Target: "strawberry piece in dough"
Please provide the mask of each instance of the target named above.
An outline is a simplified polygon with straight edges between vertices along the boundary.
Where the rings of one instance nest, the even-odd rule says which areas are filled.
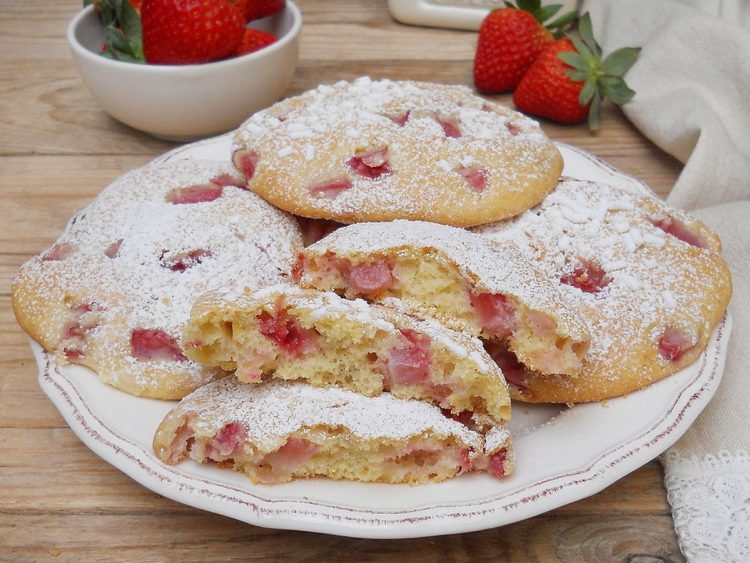
[[[279,480],[294,471],[294,469],[305,463],[316,454],[320,447],[304,439],[294,438],[289,438],[285,444],[276,451],[269,454],[263,459],[263,464],[270,464],[274,472],[278,474]]]
[[[386,290],[392,286],[394,282],[391,267],[387,261],[383,259],[368,263],[362,263],[351,266],[346,277],[349,284],[353,289],[359,293],[366,295],[371,295]]]
[[[481,328],[498,338],[505,338],[511,335],[516,328],[515,312],[513,307],[505,296],[499,294],[481,293],[477,294],[470,290],[469,295],[472,307],[474,308],[477,321]]]
[[[210,251],[203,249],[196,249],[181,253],[180,253],[168,259],[160,259],[162,267],[164,267],[175,272],[183,272],[196,265],[202,263],[203,259],[211,257],[213,255]]]
[[[371,295],[389,289],[395,281],[390,263],[384,259],[352,265],[348,259],[340,258],[333,253],[327,253],[325,259],[331,269],[337,271],[350,287],[360,294]]]
[[[561,283],[574,287],[586,293],[597,293],[606,287],[610,281],[605,271],[597,265],[589,263],[585,263],[575,267],[571,273],[564,275],[560,278]]]
[[[121,245],[122,245],[124,239],[118,239],[118,240],[109,245],[105,250],[105,254],[108,258],[113,259],[117,257],[119,253]]]
[[[245,186],[244,182],[238,178],[226,173],[215,177],[210,180],[210,183],[218,186],[227,187],[233,187],[244,188]]]
[[[314,328],[303,328],[295,317],[291,316],[284,310],[280,310],[274,316],[264,311],[257,317],[259,321],[259,330],[263,335],[272,340],[285,352],[293,358],[299,357],[308,351],[316,347],[319,334]]]
[[[402,329],[401,333],[403,337],[391,350],[386,362],[386,379],[390,385],[407,385],[421,383],[428,379],[432,363],[429,337],[409,329]]]
[[[247,149],[242,149],[234,152],[232,156],[232,160],[235,167],[241,172],[242,172],[245,178],[248,182],[252,179],[256,170],[259,159],[258,153]]]
[[[698,235],[687,227],[685,224],[671,216],[666,217],[653,222],[654,226],[686,243],[699,248],[706,248],[707,246],[704,240]]]
[[[658,346],[659,352],[664,358],[674,362],[679,361],[683,354],[695,345],[692,338],[686,333],[674,327],[667,325],[658,342]]]
[[[242,452],[247,434],[245,428],[238,423],[233,422],[225,425],[215,436],[211,444],[206,449],[206,456],[218,461],[224,460],[234,456]]]
[[[305,254],[299,253],[297,259],[291,270],[290,274],[291,278],[294,283],[298,283],[300,280],[304,272],[307,265],[307,260]]]
[[[503,343],[495,342],[485,342],[485,349],[493,360],[500,368],[507,383],[512,385],[524,394],[526,391],[524,384],[524,380],[526,372],[525,366],[519,362],[515,354],[508,349]]]
[[[521,128],[517,125],[511,122],[508,122],[505,124],[506,128],[512,136],[516,136],[521,132]]]
[[[474,166],[467,167],[463,166],[456,170],[458,174],[465,178],[468,183],[474,191],[481,193],[485,189],[487,177],[487,172],[485,169]]]
[[[507,452],[505,448],[504,448],[489,457],[488,472],[492,475],[496,477],[502,477],[505,475],[504,464],[507,456]]]
[[[42,261],[58,261],[66,259],[76,251],[77,247],[71,243],[57,243],[47,253],[42,256]]]
[[[470,458],[470,450],[466,449],[462,449],[459,455],[460,474],[467,472],[470,472],[473,468],[473,464]]]
[[[195,413],[191,412],[186,414],[183,424],[177,430],[174,438],[169,446],[166,458],[166,463],[171,464],[176,464],[189,452],[194,441],[194,432],[191,427],[191,422],[195,417]]]
[[[441,407],[441,413],[446,417],[456,421],[468,427],[472,428],[474,425],[472,416],[473,416],[472,411],[468,410],[461,411],[460,413],[453,413],[449,410]]]
[[[449,117],[439,114],[434,117],[438,123],[442,128],[446,137],[453,138],[458,138],[462,136],[458,121]]]
[[[102,309],[94,303],[84,303],[70,308],[70,321],[64,326],[62,337],[59,345],[67,359],[72,360],[84,357],[87,344],[87,340],[88,332],[99,326],[100,320],[98,313]]]
[[[139,360],[148,361],[154,360],[179,361],[187,361],[176,339],[160,329],[148,329],[138,328],[131,331],[131,355]]]
[[[320,196],[329,199],[334,199],[343,192],[353,187],[352,181],[347,178],[334,178],[309,186],[308,189],[309,193],[314,196]]]
[[[408,110],[399,114],[385,114],[388,118],[400,127],[404,127],[410,118],[411,110]]]
[[[362,153],[358,154],[348,160],[347,165],[353,169],[356,174],[365,178],[372,179],[377,179],[392,172],[389,166],[387,158],[388,147],[381,147]]]
[[[175,188],[166,193],[165,200],[168,202],[176,205],[185,204],[193,204],[213,201],[221,197],[224,188],[220,185],[214,184],[206,184],[204,185],[198,185],[182,188]]]

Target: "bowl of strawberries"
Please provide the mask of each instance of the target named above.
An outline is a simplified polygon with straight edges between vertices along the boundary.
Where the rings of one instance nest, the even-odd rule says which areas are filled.
[[[236,127],[252,113],[271,104],[284,94],[296,67],[302,17],[296,5],[287,0],[85,0],[87,5],[68,25],[67,38],[77,67],[85,84],[104,110],[118,121],[159,138],[176,141],[188,140],[226,132]]]

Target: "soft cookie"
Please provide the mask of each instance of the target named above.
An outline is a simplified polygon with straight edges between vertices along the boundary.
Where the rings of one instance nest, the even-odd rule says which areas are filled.
[[[397,307],[422,318],[434,317],[450,328],[492,341],[503,341],[527,365],[544,373],[563,373],[574,375],[581,369],[581,359],[588,348],[589,332],[583,319],[565,303],[557,283],[552,284],[513,246],[499,244],[466,230],[427,222],[395,221],[354,224],[337,230],[301,252],[292,274],[301,286],[334,291],[350,298],[359,297]]]
[[[485,427],[506,421],[510,416],[510,401],[503,375],[477,339],[445,328],[436,321],[421,321],[398,311],[356,300],[345,300],[334,293],[300,289],[290,285],[280,285],[240,294],[217,292],[205,296],[196,303],[183,333],[186,355],[204,364],[236,371],[237,379],[246,382],[260,382],[264,376],[282,379],[302,379],[318,387],[337,385],[368,396],[375,396],[387,391],[399,398],[423,400],[438,405],[454,415],[478,427]]]
[[[731,279],[728,268],[721,256],[719,238],[703,224],[683,212],[670,208],[645,190],[625,185],[610,185],[565,178],[543,203],[514,219],[481,228],[478,233],[506,244],[513,243],[546,274],[547,279],[560,287],[569,303],[588,323],[592,339],[579,376],[544,375],[521,366],[512,353],[500,345],[488,350],[502,368],[514,398],[525,401],[574,403],[609,398],[640,389],[691,364],[705,348],[714,328],[724,315],[731,292]]]
[[[182,161],[171,164],[152,165],[127,173],[104,190],[94,202],[73,217],[54,246],[24,265],[13,285],[13,307],[19,323],[36,341],[63,361],[88,365],[106,382],[129,393],[155,398],[178,399],[222,373],[189,360],[182,351],[179,328],[187,320],[195,297],[205,291],[227,285],[262,287],[284,279],[303,244],[296,221],[240,186],[229,165],[205,161]]]
[[[256,386],[244,384],[231,377],[203,387],[181,401],[165,418],[156,431],[153,447],[160,459],[169,464],[175,464],[188,457],[202,463],[215,462],[246,474],[256,483],[281,483],[297,478],[324,477],[372,482],[416,484],[441,481],[469,471],[485,469],[493,476],[500,477],[512,473],[514,460],[510,435],[504,427],[495,427],[486,438],[458,422],[445,417],[437,407],[416,401],[401,400],[387,394],[369,398],[337,387],[319,388],[300,382],[269,381]]]
[[[476,96],[466,87],[417,82],[375,81],[366,78],[322,86],[254,114],[235,135],[233,162],[246,176],[249,187],[277,207],[305,217],[330,219],[346,223],[400,219],[424,220],[457,226],[473,226],[513,216],[539,203],[554,188],[562,168],[562,156],[533,119]]]

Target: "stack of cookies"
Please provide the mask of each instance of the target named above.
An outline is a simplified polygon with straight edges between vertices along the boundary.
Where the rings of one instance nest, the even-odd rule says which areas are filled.
[[[187,458],[235,467],[256,482],[273,483],[314,476],[394,483],[436,482],[478,469],[500,478],[516,466],[507,425],[512,401],[570,403],[599,400],[638,390],[695,362],[724,313],[732,286],[716,235],[696,220],[663,204],[646,190],[562,178],[562,156],[533,120],[475,96],[465,87],[363,79],[320,87],[256,113],[236,133],[229,165],[205,160],[151,165],[124,175],[72,220],[54,247],[25,264],[12,289],[16,318],[32,337],[62,360],[90,366],[106,382],[129,393],[163,399],[182,399],[157,429],[153,449],[166,464]]]

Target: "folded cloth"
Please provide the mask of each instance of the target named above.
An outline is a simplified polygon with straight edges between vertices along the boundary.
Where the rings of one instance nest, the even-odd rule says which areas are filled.
[[[639,59],[627,74],[627,83],[637,94],[623,109],[628,118],[658,146],[684,163],[685,167],[668,199],[671,204],[687,209],[750,198],[750,56],[750,3],[743,0],[598,0],[590,2],[590,10],[597,38],[606,54],[622,46],[643,47]]]
[[[686,164],[668,199],[671,204],[689,209],[719,233],[733,277],[734,292],[730,305],[734,323],[722,383],[709,405],[683,437],[663,456],[666,486],[681,549],[690,561],[750,561],[750,380],[747,376],[750,352],[750,133],[750,3],[739,0],[598,0],[589,4],[596,36],[606,53],[623,46],[642,46],[641,56],[625,78],[637,94],[623,109],[628,118],[657,145]],[[697,210],[699,206],[723,204]]]
[[[686,433],[662,458],[665,468],[665,483],[681,549],[690,561],[732,562],[750,561],[750,405],[750,380],[747,376],[750,363],[750,201],[734,202],[699,210],[695,214],[718,232],[723,242],[724,255],[732,271],[734,290],[730,306],[733,324],[722,381],[713,399]]]

